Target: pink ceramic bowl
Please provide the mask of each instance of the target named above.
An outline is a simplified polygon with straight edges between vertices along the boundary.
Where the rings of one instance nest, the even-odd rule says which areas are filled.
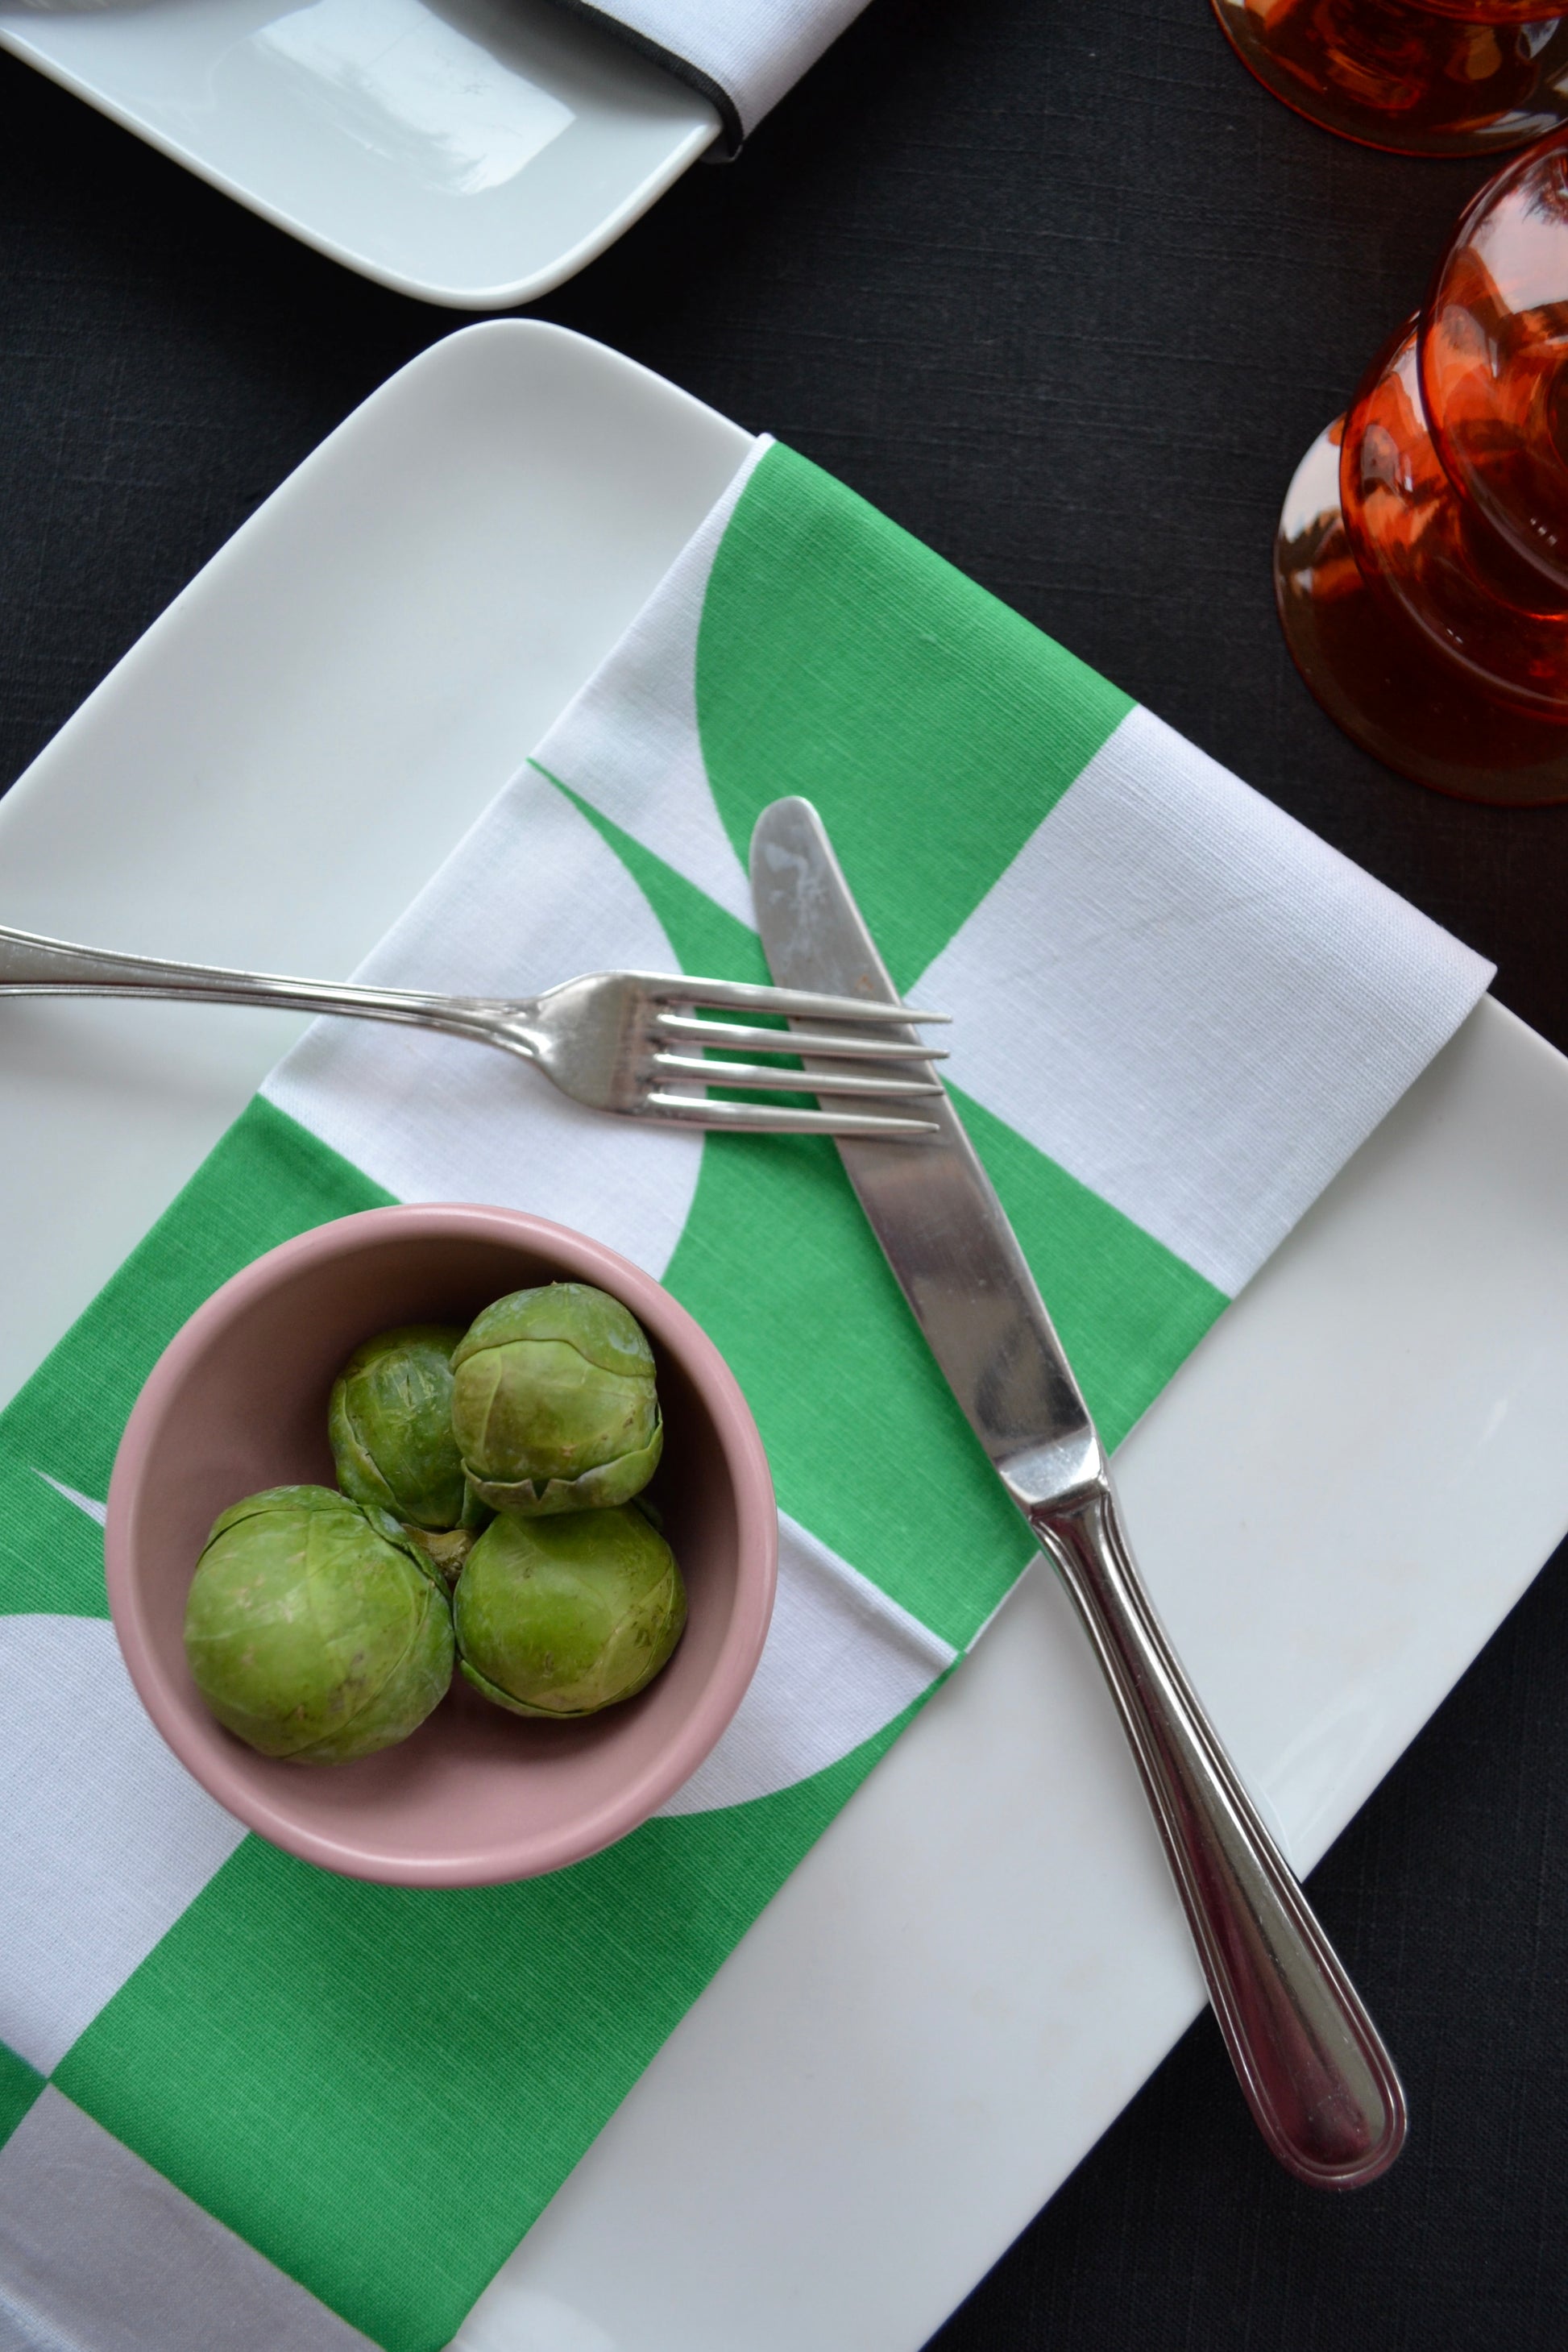
[[[296,1855],[342,1874],[391,1884],[447,1887],[513,1881],[581,1860],[627,1833],[668,1800],[710,1751],[734,1714],[762,1654],[774,1592],[778,1525],[766,1455],[741,1390],[712,1342],[661,1286],[609,1248],[551,1222],[508,1210],[457,1204],[380,1209],[330,1223],[273,1250],[229,1281],[185,1324],[155,1366],[131,1417],[116,1460],[108,1505],[106,1552],[110,1609],[131,1676],[159,1732],[198,1780],[248,1827]],[[465,1321],[498,1295],[559,1277],[594,1283],[623,1300],[645,1328],[657,1358],[667,1440],[656,1492],[689,1591],[689,1626],[669,1665],[640,1696],[591,1718],[554,1725],[511,1717],[483,1701],[458,1676],[449,1697],[404,1745],[347,1766],[310,1768],[262,1758],[226,1733],[205,1710],[184,1664],[183,1622],[187,1590],[212,1519],[240,1496],[279,1484],[334,1481],[325,1427],[331,1381],[355,1344],[381,1328],[416,1320]]]

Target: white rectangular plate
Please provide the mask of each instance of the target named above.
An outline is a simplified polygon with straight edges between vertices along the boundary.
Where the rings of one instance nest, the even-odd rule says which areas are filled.
[[[0,0],[0,43],[248,207],[330,257],[400,292],[461,310],[504,310],[542,295],[605,249],[714,140],[719,118],[710,103],[605,32],[545,0]]]
[[[461,2330],[463,2352],[914,2352],[1105,2128],[1200,2005],[1200,1981],[1130,1761],[1062,1596],[1040,1572],[858,1793],[719,1974]],[[0,919],[109,945],[333,975],[353,966],[605,653],[751,446],[739,429],[616,355],[548,326],[478,326],[426,352],[345,424],[211,562],[0,803]],[[1127,1515],[1152,1587],[1195,1679],[1300,1868],[1315,1861],[1472,1658],[1568,1526],[1568,1064],[1489,999],[1178,1375],[1118,1456]],[[29,1149],[0,1155],[0,1396],[11,1393],[187,1175],[294,1031],[288,1019],[225,1010],[36,1004],[7,1007],[0,1025],[0,1118]]]

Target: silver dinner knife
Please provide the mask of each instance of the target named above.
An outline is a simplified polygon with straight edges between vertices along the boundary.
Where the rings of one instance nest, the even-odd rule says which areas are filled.
[[[929,1140],[839,1141],[842,1161],[891,1267],[952,1391],[1009,1495],[1063,1579],[1109,1684],[1164,1843],[1225,2040],[1256,2121],[1278,2159],[1301,2181],[1329,2189],[1361,2186],[1384,2173],[1398,2155],[1407,2127],[1403,2089],[1381,2038],[1218,1738],[1158,1622],[1121,1528],[1106,1457],[1089,1412],[1003,1208],[946,1095],[921,1104],[939,1129]],[[764,808],[752,838],[751,872],[759,927],[775,982],[883,1003],[899,1001],[816,811],[806,800],[787,797]],[[920,1061],[920,1037],[910,1030],[911,1061]]]

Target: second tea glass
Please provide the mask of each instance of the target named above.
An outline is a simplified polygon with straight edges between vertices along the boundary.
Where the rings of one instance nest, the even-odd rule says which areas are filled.
[[[1463,215],[1420,312],[1396,332],[1372,367],[1349,411],[1310,447],[1289,487],[1276,541],[1274,579],[1289,650],[1313,692],[1343,729],[1387,765],[1445,793],[1506,805],[1568,801],[1568,131],[1561,131],[1495,175]]]

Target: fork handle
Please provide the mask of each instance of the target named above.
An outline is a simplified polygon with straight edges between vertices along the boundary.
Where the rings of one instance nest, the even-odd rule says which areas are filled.
[[[0,926],[0,995],[124,997],[268,1007],[403,1023],[490,1041],[498,1007],[492,1001],[374,989],[349,982],[327,983],[106,952]],[[526,1041],[521,1028],[513,1034],[514,1050],[522,1050]]]
[[[1309,2185],[1342,2189],[1373,2180],[1393,2163],[1404,2140],[1407,2117],[1401,2085],[1387,2051],[1281,1853],[1255,1809],[1159,1624],[1120,1525],[1110,1486],[1099,1484],[1068,1506],[1030,1510],[1030,1527],[1060,1573],[1097,1653],[1131,1743],[1194,1936],[1215,2011],[1244,2092],[1264,2137],[1285,2168]]]

